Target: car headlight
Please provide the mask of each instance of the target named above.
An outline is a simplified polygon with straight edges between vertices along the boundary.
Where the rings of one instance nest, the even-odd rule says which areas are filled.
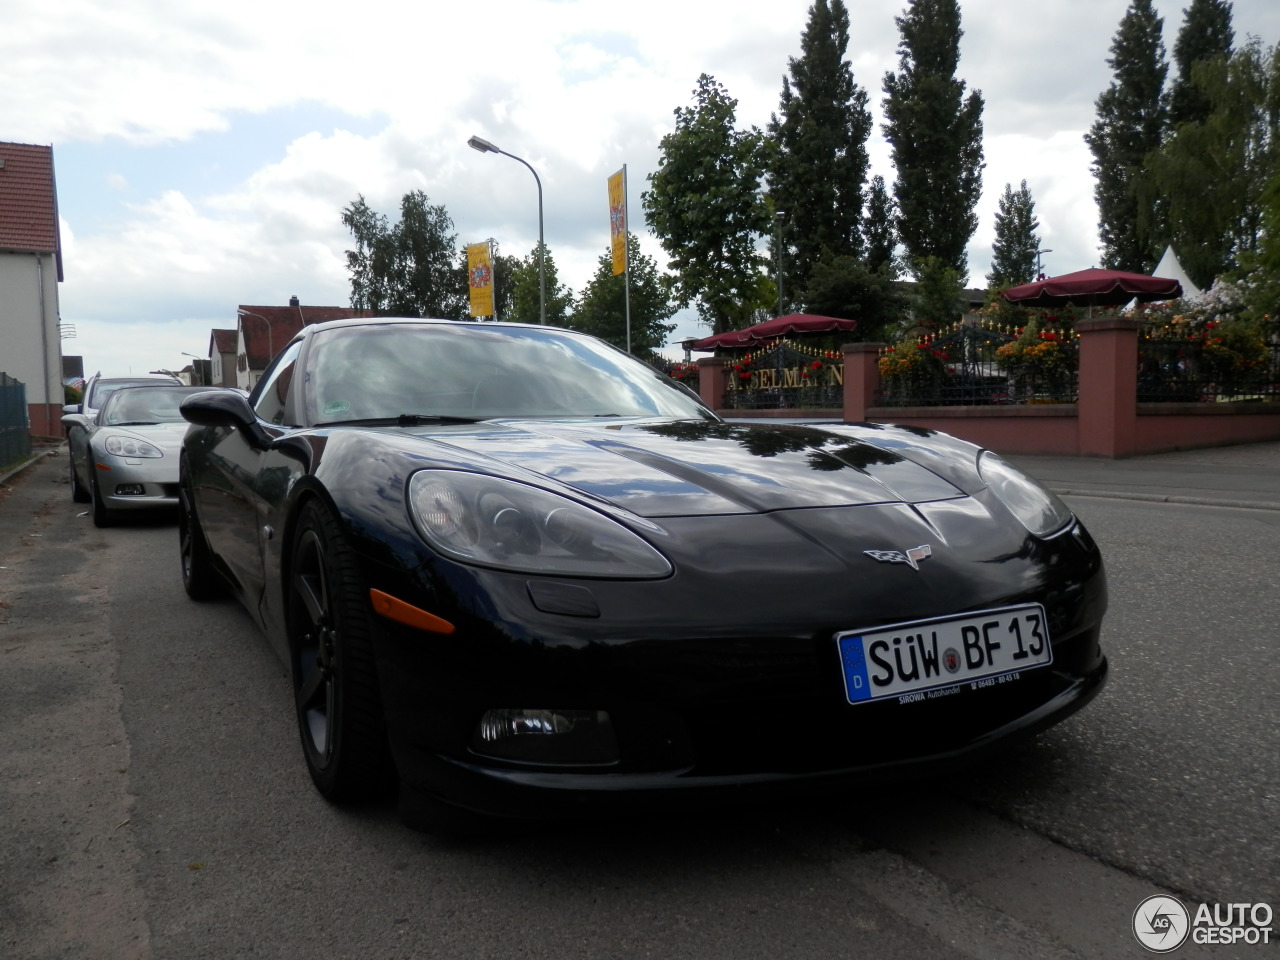
[[[115,456],[137,458],[159,458],[164,457],[162,451],[152,444],[142,440],[128,436],[112,435],[105,438],[104,447],[107,453]]]
[[[1059,531],[1072,519],[1072,512],[1059,498],[1036,481],[990,451],[984,451],[979,458],[978,467],[982,479],[996,495],[1033,535],[1043,537]]]
[[[409,511],[420,533],[436,550],[464,562],[524,572],[584,577],[633,578],[657,578],[669,575],[673,569],[665,557],[645,540],[616,521],[576,501],[522,483],[460,471],[426,470],[415,473],[409,481]]]

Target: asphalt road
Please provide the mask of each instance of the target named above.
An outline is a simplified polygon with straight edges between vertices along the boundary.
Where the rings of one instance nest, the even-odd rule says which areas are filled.
[[[0,956],[7,958],[563,958],[1139,957],[1129,920],[1142,897],[1168,891],[1191,901],[1280,903],[1280,732],[1275,653],[1280,616],[1280,512],[1079,496],[1070,500],[1102,545],[1110,572],[1113,604],[1103,638],[1114,668],[1110,687],[1086,710],[1027,745],[962,775],[897,790],[698,816],[539,829],[466,841],[410,832],[386,805],[335,811],[312,791],[299,754],[285,673],[238,605],[188,603],[178,581],[175,526],[166,520],[97,531],[66,491],[64,458],[52,458],[0,493]],[[1186,945],[1175,956],[1274,957],[1276,947],[1205,948]]]

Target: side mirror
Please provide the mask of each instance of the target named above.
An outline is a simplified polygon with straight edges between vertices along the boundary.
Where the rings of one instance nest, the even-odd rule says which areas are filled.
[[[190,395],[181,402],[179,409],[184,418],[190,423],[204,427],[217,427],[242,430],[253,447],[264,448],[271,444],[271,439],[259,423],[247,397],[239,392],[230,390],[211,390]]]
[[[61,422],[68,427],[76,426],[87,429],[92,422],[92,418],[79,413],[76,406],[72,405],[64,408],[64,415],[61,419]]]
[[[62,411],[63,414],[78,414],[82,412],[82,404],[68,404],[63,406]]]

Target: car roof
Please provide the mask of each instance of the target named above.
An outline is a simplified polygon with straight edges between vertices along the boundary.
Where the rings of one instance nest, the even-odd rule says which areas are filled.
[[[581,334],[580,332],[557,326],[486,320],[456,320],[444,318],[398,317],[359,317],[339,319],[306,325],[300,332],[300,336],[311,336],[318,332],[339,328],[383,325],[392,324],[441,325],[482,329],[500,329],[527,328]]]

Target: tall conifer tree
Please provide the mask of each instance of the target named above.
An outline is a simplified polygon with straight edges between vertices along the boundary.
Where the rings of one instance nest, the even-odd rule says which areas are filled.
[[[1178,70],[1170,89],[1168,106],[1170,126],[1175,129],[1183,123],[1204,121],[1211,111],[1208,99],[1196,86],[1192,73],[1196,63],[1218,57],[1230,57],[1233,45],[1232,5],[1229,0],[1192,0],[1191,4],[1184,12],[1184,19],[1174,46],[1174,62]]]
[[[1035,275],[1037,253],[1040,249],[1037,231],[1039,224],[1034,213],[1034,202],[1024,179],[1019,190],[1014,191],[1011,184],[1006,184],[995,219],[995,240],[993,246],[992,268],[987,277],[988,288],[1004,288],[1030,282]]]
[[[897,235],[894,225],[896,207],[883,177],[876,174],[872,179],[866,193],[866,213],[863,225],[866,265],[872,272],[886,272],[891,279],[896,279],[900,270],[897,253]]]
[[[906,253],[908,266],[919,278],[926,262],[934,259],[963,278],[967,275],[967,245],[977,227],[975,208],[981,194],[983,101],[979,90],[965,95],[966,84],[955,76],[959,61],[960,13],[956,0],[910,0],[907,10],[896,21],[900,32],[898,73],[887,73],[884,80],[885,138],[890,142],[897,175],[894,190],[898,208],[898,233]]]
[[[772,118],[768,130],[774,140],[769,189],[775,208],[786,216],[786,260],[801,277],[807,276],[817,262],[828,256],[857,256],[862,252],[861,216],[868,160],[865,144],[871,129],[867,92],[854,81],[850,62],[845,58],[849,37],[849,16],[843,0],[814,0],[801,41],[801,56],[789,60],[790,77],[784,77],[779,111]]]
[[[1115,76],[1110,86],[1096,99],[1097,117],[1085,139],[1094,157],[1095,195],[1099,210],[1099,232],[1105,267],[1149,274],[1157,263],[1165,245],[1164,202],[1151,194],[1144,162],[1148,154],[1160,146],[1167,125],[1163,90],[1168,67],[1161,35],[1164,21],[1153,10],[1151,0],[1133,0],[1121,21],[1110,48],[1111,56],[1107,61]]]

